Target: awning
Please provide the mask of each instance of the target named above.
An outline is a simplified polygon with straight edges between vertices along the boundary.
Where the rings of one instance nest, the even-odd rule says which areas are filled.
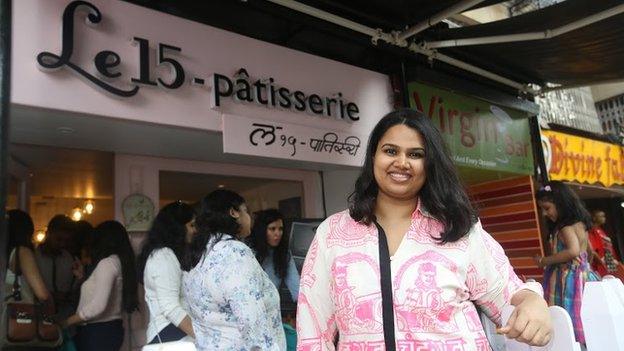
[[[405,61],[408,68],[427,67],[459,77],[506,86],[507,91],[518,92],[527,89],[527,84],[535,84],[545,87],[546,83],[569,85],[586,85],[624,79],[624,14],[619,14],[550,39],[491,44],[425,49],[420,44],[434,41],[509,34],[542,32],[569,24],[618,5],[624,5],[624,0],[571,0],[523,15],[487,24],[451,29],[439,19],[441,14],[450,14],[502,2],[498,0],[299,0],[219,0],[203,1],[181,0],[125,0],[127,1],[276,44],[384,73],[395,73],[400,70],[400,62]],[[415,28],[417,34],[403,38],[404,30]]]
[[[580,86],[620,79],[624,80],[624,13],[597,22],[559,36],[549,39],[445,48],[438,49],[444,53],[515,80],[543,85],[548,82],[570,86]],[[430,34],[438,40],[482,37],[551,30],[623,4],[623,0],[568,0],[556,5],[505,20],[474,26],[442,30]]]

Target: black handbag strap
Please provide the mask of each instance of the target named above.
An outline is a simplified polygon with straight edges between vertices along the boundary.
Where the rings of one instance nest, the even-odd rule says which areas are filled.
[[[57,281],[57,273],[56,256],[52,256],[52,278],[53,292],[56,294],[58,292]]]
[[[14,253],[15,267],[14,277],[12,287],[12,293],[8,296],[6,296],[4,300],[5,302],[12,299],[18,302],[22,300],[21,289],[19,281],[19,276],[21,276],[21,269],[20,265],[19,252],[20,246],[16,246]]]
[[[395,351],[396,349],[394,320],[393,297],[392,289],[391,264],[387,239],[385,232],[381,226],[375,220],[375,224],[378,230],[380,275],[380,279],[382,300],[382,308],[383,324],[385,348],[386,351]]]

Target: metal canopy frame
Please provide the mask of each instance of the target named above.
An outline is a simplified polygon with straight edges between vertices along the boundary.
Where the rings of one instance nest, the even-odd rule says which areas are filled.
[[[379,28],[373,28],[293,0],[265,0],[279,5],[363,34],[369,36],[375,46],[380,40],[394,46],[404,48],[416,54],[424,55],[431,61],[437,60],[480,76],[513,88],[520,93],[526,93],[534,95],[542,94],[548,91],[572,88],[578,86],[566,86],[544,87],[534,84],[524,84],[441,53],[437,49],[439,48],[487,44],[546,39],[550,39],[619,14],[624,13],[624,3],[609,9],[551,30],[507,35],[426,42],[409,42],[408,39],[442,21],[452,16],[474,7],[486,0],[464,0],[403,31],[395,31],[387,32]]]
[[[487,44],[502,43],[521,41],[537,40],[550,39],[611,17],[624,13],[624,4],[622,4],[587,17],[559,27],[554,29],[550,29],[538,32],[519,33],[517,34],[492,36],[460,39],[455,39],[421,43],[422,46],[428,49],[435,49],[440,48]]]

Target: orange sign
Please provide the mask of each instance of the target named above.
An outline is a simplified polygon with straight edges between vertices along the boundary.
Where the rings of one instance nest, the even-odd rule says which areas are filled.
[[[617,184],[624,185],[624,148],[619,145],[602,142],[552,131],[542,131],[542,144],[550,179],[555,180],[573,181],[590,184],[599,183],[607,187]]]

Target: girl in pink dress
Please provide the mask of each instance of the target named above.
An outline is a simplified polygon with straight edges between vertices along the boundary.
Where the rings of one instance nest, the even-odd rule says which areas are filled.
[[[502,307],[510,304],[516,307],[507,324],[498,331],[512,338],[534,345],[545,345],[551,338],[551,321],[539,284],[524,284],[515,274],[501,247],[482,227],[462,186],[440,134],[427,117],[417,111],[406,109],[390,113],[380,120],[371,135],[363,168],[350,199],[350,209],[333,215],[320,225],[307,255],[302,274],[297,316],[298,350],[334,350],[337,341],[338,350],[491,350],[476,311],[478,307],[500,326]]]

